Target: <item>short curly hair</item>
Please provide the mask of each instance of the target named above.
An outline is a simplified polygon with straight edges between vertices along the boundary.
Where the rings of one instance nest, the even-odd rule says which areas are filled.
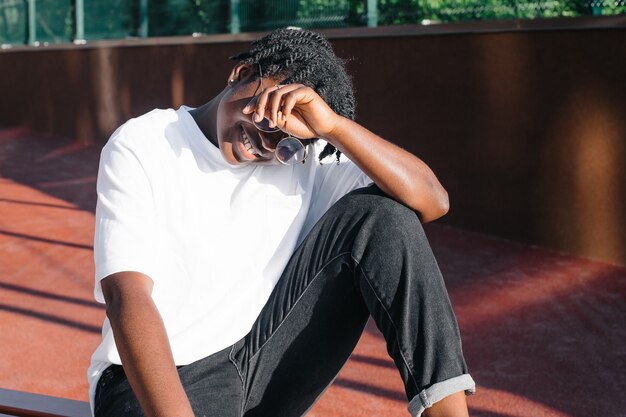
[[[350,119],[354,121],[356,114],[356,102],[352,81],[345,68],[346,61],[336,56],[331,45],[325,37],[318,33],[295,27],[288,27],[275,30],[260,39],[253,42],[249,50],[229,57],[241,64],[249,64],[253,66],[253,75],[258,78],[260,65],[264,76],[279,76],[284,78],[282,84],[299,83],[312,87],[335,113]],[[334,153],[338,161],[341,153],[332,145],[328,143],[319,155],[320,160]]]

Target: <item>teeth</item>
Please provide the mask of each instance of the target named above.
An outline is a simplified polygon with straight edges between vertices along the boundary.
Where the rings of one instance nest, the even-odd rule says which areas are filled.
[[[243,143],[248,152],[252,153],[254,155],[258,155],[256,151],[253,149],[249,139],[245,131],[242,127],[243,137]]]

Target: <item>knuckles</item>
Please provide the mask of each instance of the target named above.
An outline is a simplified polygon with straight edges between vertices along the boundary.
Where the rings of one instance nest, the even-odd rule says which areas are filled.
[[[251,101],[258,112],[261,113],[266,107],[276,103],[278,99],[282,100],[297,101],[298,97],[313,97],[318,94],[312,87],[299,83],[290,84],[268,87],[258,96]],[[280,92],[280,90],[286,87],[292,87],[295,86],[296,88],[286,92]]]

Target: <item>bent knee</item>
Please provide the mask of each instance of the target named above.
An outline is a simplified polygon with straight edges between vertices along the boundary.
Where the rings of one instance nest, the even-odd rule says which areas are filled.
[[[391,233],[400,236],[408,232],[411,234],[423,234],[423,229],[417,213],[408,207],[390,197],[381,190],[376,185],[372,185],[352,191],[342,198],[338,203],[343,206],[342,208],[349,211],[358,211],[368,219],[367,222],[371,226],[387,234]]]

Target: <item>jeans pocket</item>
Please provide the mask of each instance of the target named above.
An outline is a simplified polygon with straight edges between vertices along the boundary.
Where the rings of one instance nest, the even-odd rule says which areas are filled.
[[[97,382],[96,387],[94,399],[94,416],[99,417],[103,402],[103,396],[106,397],[109,390],[111,386],[115,381],[123,373],[119,372],[124,369],[118,365],[111,365],[103,371],[100,376]]]
[[[96,384],[94,399],[94,416],[99,417],[100,413],[101,403],[102,390],[102,386],[106,384],[106,379],[110,374],[107,367],[101,374]]]

